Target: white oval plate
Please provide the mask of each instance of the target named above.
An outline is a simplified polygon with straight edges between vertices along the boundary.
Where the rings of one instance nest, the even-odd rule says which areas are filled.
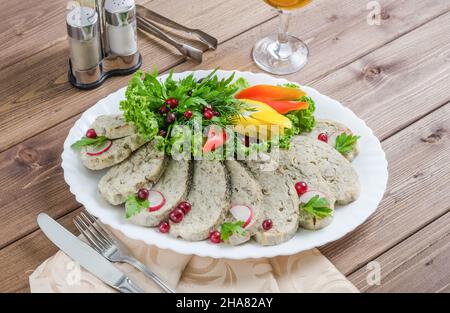
[[[90,171],[83,166],[78,155],[69,145],[82,137],[98,115],[120,113],[119,102],[124,99],[125,87],[111,94],[84,112],[80,119],[76,121],[64,143],[64,150],[62,154],[62,164],[65,179],[76,199],[91,213],[96,216],[104,223],[120,231],[130,238],[140,240],[163,249],[169,249],[182,254],[191,254],[216,258],[241,259],[251,258],[272,257],[282,255],[290,255],[329,243],[342,237],[360,225],[375,211],[385,192],[388,177],[387,162],[379,141],[374,135],[370,128],[350,110],[338,102],[321,94],[313,88],[301,86],[313,98],[317,106],[315,117],[320,118],[328,118],[341,122],[346,125],[355,133],[361,136],[359,143],[360,147],[360,153],[353,163],[359,175],[361,184],[361,193],[358,200],[350,204],[337,209],[333,223],[326,228],[319,231],[309,231],[300,229],[295,237],[287,242],[276,246],[264,247],[254,242],[250,242],[236,247],[223,244],[218,245],[212,244],[208,241],[192,242],[173,238],[167,235],[159,233],[156,228],[146,228],[132,224],[124,218],[124,206],[113,206],[104,201],[97,190],[98,181],[106,171]],[[286,83],[286,80],[272,77],[265,74],[258,74],[235,71],[237,77],[245,77],[251,85],[260,84],[270,84],[274,85]],[[210,71],[195,71],[194,75],[198,78],[206,76]],[[217,71],[218,77],[228,77],[233,72],[227,71]],[[173,75],[175,79],[188,75],[192,72],[185,72]],[[160,79],[165,79],[166,75],[162,75]]]

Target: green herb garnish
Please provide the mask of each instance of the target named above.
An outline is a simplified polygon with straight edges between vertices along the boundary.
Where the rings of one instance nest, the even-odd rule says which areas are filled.
[[[323,198],[322,198],[318,195],[316,195],[310,199],[306,204],[302,204],[301,207],[304,211],[309,213],[316,217],[321,219],[332,215],[333,211],[329,206],[327,199]]]
[[[300,86],[294,83],[287,83],[280,85],[283,87],[296,89],[300,89]]]
[[[148,209],[149,205],[149,200],[142,200],[137,197],[138,196],[134,194],[128,196],[125,207],[126,207],[126,219],[131,218],[131,217],[145,209]]]
[[[121,102],[120,107],[123,112],[126,121],[134,123],[140,134],[149,140],[155,137],[158,141],[158,147],[168,152],[172,150],[171,146],[176,138],[179,142],[181,135],[173,131],[177,125],[194,128],[194,124],[200,120],[202,125],[201,132],[210,125],[217,125],[224,128],[235,123],[236,118],[248,105],[234,98],[236,92],[248,85],[246,79],[239,79],[233,83],[234,74],[224,79],[219,79],[215,70],[199,81],[193,74],[178,80],[173,79],[172,72],[165,81],[159,81],[157,70],[152,73],[144,74],[139,70],[130,81],[126,93],[126,99]],[[175,121],[170,126],[165,123],[165,115],[158,112],[161,107],[166,105],[165,101],[170,98],[178,100],[178,107],[168,109],[175,115]],[[210,106],[216,114],[211,120],[204,117],[204,110]],[[168,135],[164,138],[156,135],[161,128],[167,131]],[[189,120],[183,116],[186,111],[192,111],[192,116]],[[188,133],[182,136],[187,137]]]
[[[108,138],[104,136],[99,136],[96,138],[92,138],[84,137],[71,145],[71,148],[76,149],[80,149],[83,147],[93,145],[96,147],[98,147],[105,143],[107,140],[108,142]]]
[[[307,96],[304,96],[299,99],[294,100],[297,101],[304,102],[308,103],[308,109],[291,112],[285,115],[291,120],[293,126],[293,130],[295,135],[299,135],[303,132],[311,132],[315,126],[316,122],[314,115],[315,107],[315,103],[312,98]]]
[[[244,223],[243,221],[238,221],[234,223],[226,222],[222,224],[220,232],[221,234],[221,238],[223,241],[227,241],[234,233],[244,236],[248,233],[247,232],[243,227]]]
[[[360,140],[360,136],[356,136],[351,134],[342,133],[336,138],[336,142],[335,149],[342,154],[344,154],[353,150],[356,143],[359,138]]]

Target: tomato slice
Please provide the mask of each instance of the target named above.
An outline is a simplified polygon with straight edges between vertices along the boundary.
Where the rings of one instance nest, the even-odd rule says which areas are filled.
[[[222,146],[223,146],[227,139],[227,135],[225,130],[221,129],[217,129],[216,127],[211,127],[208,132],[207,139],[203,147],[203,152],[206,153],[214,150]]]

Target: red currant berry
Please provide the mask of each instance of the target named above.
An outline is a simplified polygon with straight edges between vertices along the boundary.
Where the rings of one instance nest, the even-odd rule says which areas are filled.
[[[170,220],[174,223],[179,223],[183,220],[184,216],[184,214],[182,210],[178,208],[172,211],[169,216]]]
[[[147,200],[149,196],[149,190],[145,188],[140,188],[142,189],[139,189],[137,193],[137,197],[141,200]]]
[[[175,109],[178,105],[179,103],[177,99],[173,98],[170,98],[166,100],[165,103],[171,107],[173,109]]]
[[[192,115],[193,115],[192,111],[185,111],[183,115],[184,115],[184,118],[188,120],[191,119]]]
[[[324,133],[320,133],[318,136],[318,140],[322,141],[326,143],[328,142],[328,135]]]
[[[158,227],[160,232],[163,233],[168,233],[170,229],[170,224],[166,221],[162,221],[159,225]]]
[[[193,206],[189,203],[190,202],[185,201],[181,202],[178,206],[178,208],[182,210],[184,214],[185,214],[189,213],[192,207]]]
[[[161,107],[160,107],[159,111],[160,115],[163,115],[168,113],[169,111],[168,107],[167,106],[163,106]]]
[[[170,112],[169,112],[166,117],[165,121],[167,124],[171,124],[175,122],[176,118],[174,113]]]
[[[267,231],[271,229],[273,225],[273,224],[272,220],[268,219],[267,219],[263,221],[262,225],[263,229]]]
[[[208,110],[206,110],[203,114],[206,119],[211,120],[214,116],[212,111]]]
[[[298,195],[300,196],[304,194],[308,191],[308,185],[304,182],[298,182],[295,184],[295,188],[296,190]]]
[[[221,242],[221,238],[219,237],[221,237],[220,232],[216,230],[217,231],[212,231],[210,234],[210,241],[215,244],[219,244]]]
[[[86,133],[86,137],[89,138],[93,139],[97,138],[97,135],[95,130],[93,129],[88,129]]]

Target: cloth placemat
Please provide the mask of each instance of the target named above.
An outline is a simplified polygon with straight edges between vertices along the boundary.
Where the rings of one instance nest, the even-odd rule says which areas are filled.
[[[133,255],[171,285],[176,287],[177,292],[193,292],[197,293],[214,292],[251,292],[260,293],[283,292],[301,293],[312,292],[359,292],[356,288],[331,262],[316,249],[307,251],[290,256],[284,256],[267,259],[232,260],[183,255],[170,251],[147,245],[140,241],[129,239],[118,231],[110,229],[113,234],[129,248]],[[29,277],[30,289],[32,293],[71,293],[80,292],[84,293],[101,292],[108,293],[116,291],[103,283],[94,276],[80,267],[61,251],[42,263]],[[126,274],[138,285],[147,292],[163,292],[160,288],[138,271],[126,264],[118,264],[117,267]]]

